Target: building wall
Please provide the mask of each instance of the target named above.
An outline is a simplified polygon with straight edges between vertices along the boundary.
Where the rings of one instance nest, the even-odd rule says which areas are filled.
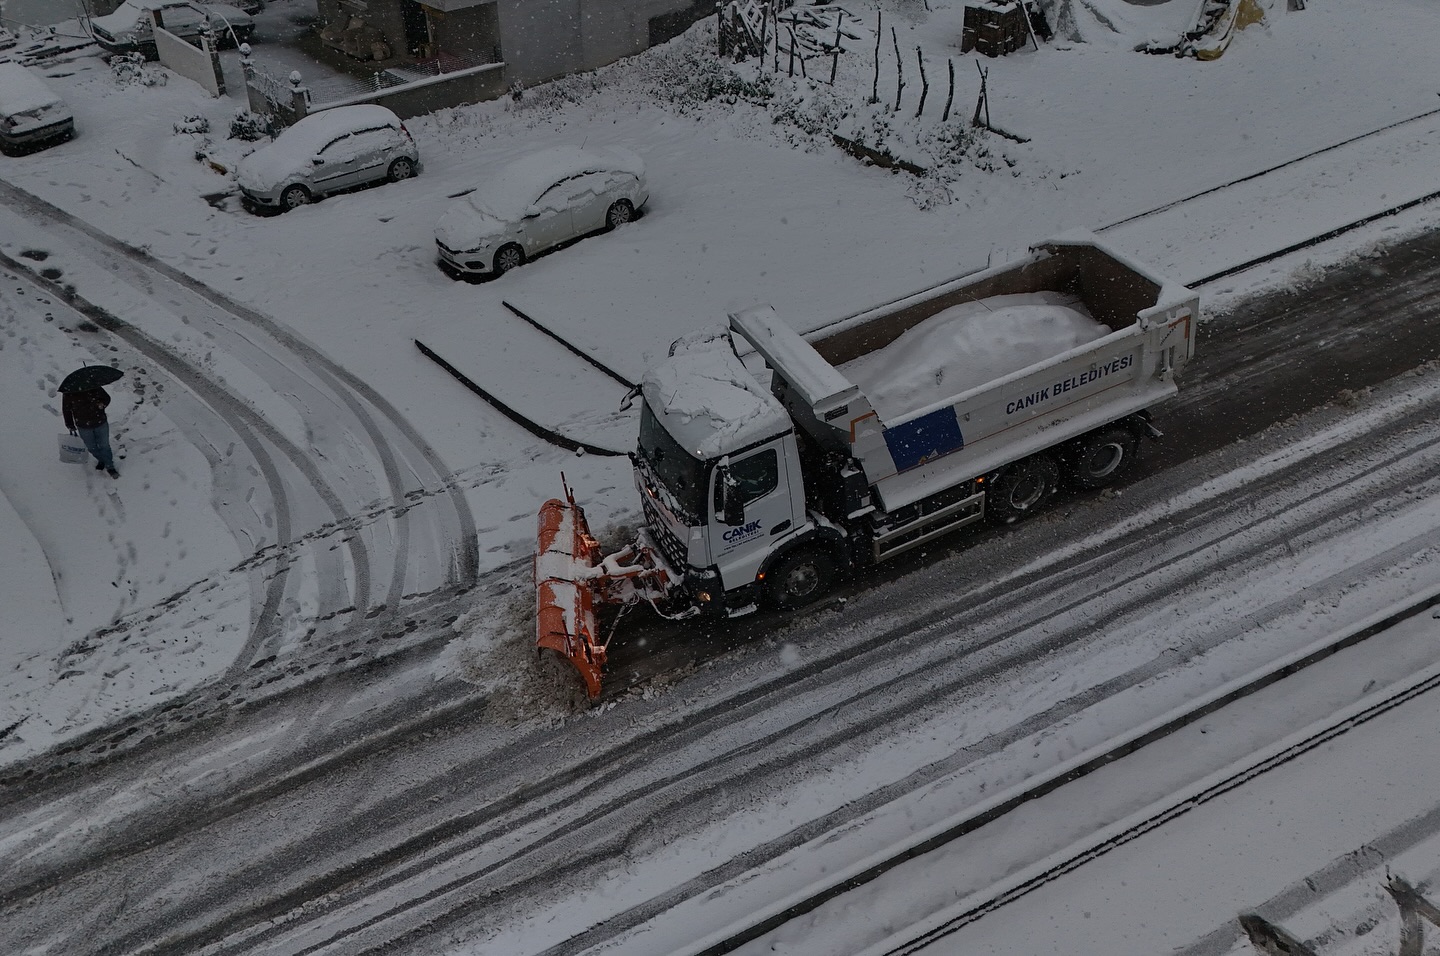
[[[428,22],[432,54],[445,53],[488,61],[504,61],[506,82],[529,86],[572,73],[594,69],[647,49],[652,43],[666,41],[715,8],[712,0],[434,0],[428,4],[421,0]],[[406,49],[405,27],[400,0],[316,0],[320,22],[343,28],[352,16],[360,16],[383,33],[397,55]]]
[[[439,109],[482,102],[499,98],[508,88],[504,64],[493,64],[447,74],[429,81],[363,95],[325,104],[325,108],[362,103],[371,103],[385,106],[393,111],[402,119],[427,114]]]
[[[584,0],[501,0],[497,3],[503,55],[512,81],[528,85],[583,69],[585,64],[580,29]]]
[[[342,29],[347,25],[352,17],[358,16],[383,33],[392,51],[402,52],[406,49],[404,20],[399,3],[392,0],[315,0],[320,27],[332,26]]]
[[[433,9],[427,12],[434,50],[460,56],[474,57],[481,60],[495,62],[505,59],[497,8],[493,2],[446,12]]]
[[[578,71],[593,69],[645,50],[650,44],[652,19],[696,8],[695,0],[497,0],[503,54],[512,79],[529,85]]]

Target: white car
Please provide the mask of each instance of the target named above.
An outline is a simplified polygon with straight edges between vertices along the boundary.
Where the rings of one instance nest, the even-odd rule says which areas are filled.
[[[97,44],[110,53],[140,53],[149,59],[157,58],[153,24],[157,12],[165,30],[192,41],[207,29],[215,33],[218,45],[223,47],[246,42],[254,30],[254,21],[249,15],[236,7],[224,4],[197,3],[186,0],[125,0],[113,13],[90,20],[91,31]]]
[[[411,178],[418,171],[419,157],[413,138],[395,113],[379,105],[351,105],[311,113],[280,133],[275,140],[244,157],[237,166],[236,177],[244,205],[288,211],[325,195],[380,181],[396,182]]]
[[[597,231],[616,228],[634,219],[648,199],[644,163],[633,151],[619,147],[589,150],[563,145],[547,149],[507,165],[448,208],[435,227],[440,267],[453,275],[503,274],[540,252]]]

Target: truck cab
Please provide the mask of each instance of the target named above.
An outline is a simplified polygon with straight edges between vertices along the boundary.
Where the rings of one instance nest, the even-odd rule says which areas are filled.
[[[638,447],[634,458],[636,483],[655,547],[682,581],[682,598],[713,614],[735,614],[754,609],[763,594],[765,577],[777,556],[816,530],[806,508],[804,483],[794,424],[776,398],[763,388],[738,357],[728,334],[712,332],[681,339],[672,347],[669,360],[649,371],[639,387],[643,400]]]

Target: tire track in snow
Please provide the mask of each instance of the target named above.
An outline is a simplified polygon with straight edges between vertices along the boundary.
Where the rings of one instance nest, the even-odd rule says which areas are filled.
[[[380,465],[395,531],[388,571],[388,586],[381,604],[393,615],[404,597],[411,566],[412,509],[417,501],[435,496],[427,493],[431,485],[443,489],[444,510],[423,509],[429,552],[450,554],[444,582],[421,580],[424,568],[415,571],[417,591],[453,584],[468,588],[478,580],[478,550],[474,520],[464,494],[453,474],[418,432],[378,393],[290,330],[261,313],[242,304],[13,185],[0,181],[0,201],[64,231],[75,250],[101,263],[131,285],[160,301],[170,300],[174,311],[229,346],[258,373],[264,368],[288,390],[276,388],[295,403],[306,395],[314,401],[333,400],[344,406],[369,441],[367,449]],[[252,641],[237,659],[231,672],[238,672],[260,655],[265,640]],[[422,485],[418,492],[406,488],[395,446],[404,450],[408,470]],[[354,601],[357,615],[369,612],[367,580],[363,600]],[[326,389],[317,391],[309,376],[321,379]],[[244,326],[270,342],[242,334]],[[370,575],[371,568],[356,566],[356,574]],[[376,409],[385,424],[379,423],[369,409]]]
[[[872,708],[874,715],[805,745],[806,755],[845,746],[858,733],[879,733],[913,718],[917,710],[1076,641],[1088,628],[1074,623],[1005,658],[984,662],[983,649],[1046,621],[1116,620],[1152,605],[1188,580],[1233,570],[1237,563],[1284,545],[1304,529],[1318,530],[1353,517],[1352,493],[1364,475],[1393,469],[1403,459],[1394,457],[1321,477],[1311,461],[1295,462],[1284,472],[1311,479],[1309,493],[1287,502],[1281,512],[1313,502],[1320,510],[1300,526],[1267,515],[1222,525],[1217,519],[1235,508],[1235,499],[1226,495],[1180,513],[1177,522],[1162,529],[1170,555],[1155,562],[1142,549],[1153,544],[1157,529],[1140,529],[1130,534],[1130,553],[1117,555],[1114,541],[1094,558],[1114,565],[1123,557],[1132,565],[1106,593],[1096,595],[1094,561],[1061,562],[1031,575],[1026,587],[1013,589],[1015,578],[977,605],[975,592],[959,596],[935,618],[882,634],[870,644],[871,658],[851,659],[852,648],[766,683],[752,693],[730,700],[594,759],[601,774],[579,765],[419,832],[388,850],[326,873],[251,909],[247,906],[205,929],[169,935],[153,952],[194,952],[209,942],[217,952],[246,952],[263,941],[287,952],[306,951],[304,927],[282,922],[290,908],[305,905],[306,925],[340,930],[344,915],[330,911],[349,903],[366,913],[359,927],[338,933],[348,951],[374,940],[407,936],[405,928],[384,923],[421,923],[410,943],[470,919],[477,896],[490,908],[564,882],[582,882],[652,827],[665,787],[691,791],[691,796],[670,792],[678,813],[717,779],[735,777],[738,759],[747,778],[789,771],[793,755],[782,753],[787,738],[826,730],[840,714]],[[703,747],[707,735],[748,719],[765,719],[777,696],[798,696],[808,678],[823,684],[854,681],[864,689],[827,711],[812,713],[731,753]],[[209,886],[205,896],[217,902],[256,885],[262,872],[267,886],[282,883],[281,873],[305,871],[317,853],[331,853],[348,838],[340,828],[319,832],[248,870],[232,872]],[[531,843],[438,890],[410,895],[404,888],[449,861],[462,868],[459,857],[533,828],[539,835]],[[1019,609],[1057,587],[1073,589],[1031,617],[967,645],[962,655],[944,651],[948,634],[975,621]],[[1336,589],[1363,577],[1371,568],[1358,565],[1315,585],[1309,595],[1281,600],[1210,638],[1215,645],[1294,609],[1317,590]],[[916,656],[883,682],[872,679],[879,671],[873,655],[891,658],[925,645],[952,661],[946,674],[930,677],[938,662]],[[997,736],[986,748],[1027,734],[1095,701],[1084,695]],[[1112,595],[1113,591],[1194,560],[1204,566],[1154,592]],[[424,792],[367,809],[367,828],[386,832],[388,819],[404,820]],[[1425,456],[1440,437],[1402,454],[1421,457],[1385,484],[1407,502],[1415,473],[1434,466]],[[684,747],[699,747],[711,760],[680,765],[671,778],[647,781],[643,769],[663,756],[673,765]],[[1178,661],[1168,652],[1099,690],[1102,695],[1147,679]],[[470,765],[451,767],[449,779],[469,780],[508,763],[504,754],[492,753]],[[1369,563],[1392,564],[1400,554],[1430,545],[1433,536],[1421,534]],[[599,932],[602,939],[652,912],[646,908],[620,915]],[[576,814],[597,822],[593,841],[572,827]],[[1255,537],[1231,551],[1219,550],[1247,528]],[[341,899],[345,886],[366,885],[359,898]],[[1286,480],[1278,476],[1266,486],[1272,496],[1282,493]],[[336,940],[326,930],[308,944],[320,947]],[[1428,414],[1419,411],[1392,431],[1406,429]],[[121,949],[141,943],[141,935],[118,940]],[[484,792],[467,792],[468,803],[488,800]],[[1074,613],[1088,602],[1100,602],[1092,613]],[[589,797],[577,802],[577,788],[583,785]],[[928,782],[928,778],[905,781],[909,788]],[[281,921],[248,934],[267,920]],[[846,815],[865,809],[859,805],[846,808]],[[786,847],[768,847],[765,856]]]
[[[277,620],[277,613],[288,586],[288,548],[296,544],[289,493],[268,448],[274,448],[314,486],[338,520],[346,515],[306,454],[291,443],[257,413],[222,389],[178,354],[107,311],[57,287],[53,281],[38,276],[4,253],[0,253],[0,265],[23,277],[126,344],[147,361],[164,370],[216,413],[246,446],[261,473],[275,508],[276,536],[282,550],[276,557],[276,570],[267,583],[260,609],[252,621],[247,647],[261,645],[272,636]],[[368,592],[368,583],[362,575],[368,564],[363,543],[352,537],[348,547],[357,570],[356,596]]]

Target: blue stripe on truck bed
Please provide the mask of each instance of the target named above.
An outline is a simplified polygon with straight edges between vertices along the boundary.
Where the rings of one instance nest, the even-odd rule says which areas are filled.
[[[897,471],[902,472],[964,447],[964,441],[954,407],[945,407],[920,417],[883,430],[885,441]]]

